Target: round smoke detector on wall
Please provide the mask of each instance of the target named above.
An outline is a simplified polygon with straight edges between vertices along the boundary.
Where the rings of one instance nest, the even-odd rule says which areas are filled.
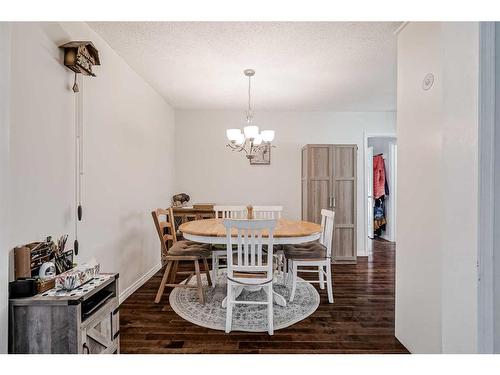
[[[428,90],[433,86],[434,80],[434,76],[432,73],[428,73],[424,78],[422,84],[422,88],[427,91]]]

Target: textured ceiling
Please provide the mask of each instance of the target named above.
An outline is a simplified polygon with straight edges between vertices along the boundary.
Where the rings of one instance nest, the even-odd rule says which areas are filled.
[[[256,74],[252,81],[253,106],[255,110],[268,109],[315,111],[323,110],[340,111],[395,111],[396,73],[396,41],[393,33],[400,23],[370,22],[99,22],[88,24],[99,34],[176,109],[246,109],[247,81],[242,72],[246,68],[256,69]]]

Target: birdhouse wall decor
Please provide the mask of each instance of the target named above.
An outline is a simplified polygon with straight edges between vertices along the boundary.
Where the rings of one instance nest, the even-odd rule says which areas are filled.
[[[78,93],[79,89],[76,77],[78,73],[89,76],[96,77],[91,68],[95,65],[100,65],[98,50],[95,47],[91,41],[71,41],[60,46],[60,48],[64,49],[64,65],[75,72],[74,84],[72,88],[74,93]]]
[[[73,41],[62,45],[59,47],[64,49],[64,65],[76,73],[81,73],[85,75],[95,76],[91,68],[95,65],[100,65],[98,50],[95,47],[91,41]]]

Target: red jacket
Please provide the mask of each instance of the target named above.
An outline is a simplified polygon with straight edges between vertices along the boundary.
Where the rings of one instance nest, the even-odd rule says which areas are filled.
[[[381,154],[373,157],[373,188],[374,198],[377,199],[385,195],[385,169],[384,160]]]

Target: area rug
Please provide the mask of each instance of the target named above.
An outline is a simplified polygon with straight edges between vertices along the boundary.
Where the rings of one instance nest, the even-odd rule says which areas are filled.
[[[200,326],[216,330],[225,330],[226,309],[221,304],[226,295],[226,277],[225,270],[220,271],[216,288],[205,287],[206,299],[205,305],[199,304],[197,296],[197,290],[193,288],[174,288],[170,294],[169,301],[172,308],[177,314],[186,320]],[[274,329],[279,330],[294,324],[304,319],[313,313],[319,307],[320,297],[317,291],[310,283],[298,283],[293,303],[289,302],[290,288],[280,283],[274,283],[273,289],[287,299],[287,307],[282,307],[274,303]],[[232,331],[267,332],[267,305],[235,305],[233,311]],[[265,301],[266,297],[264,290],[253,292],[244,290],[237,300]],[[206,277],[202,275],[203,284],[207,286]],[[196,283],[194,277],[189,283]]]

